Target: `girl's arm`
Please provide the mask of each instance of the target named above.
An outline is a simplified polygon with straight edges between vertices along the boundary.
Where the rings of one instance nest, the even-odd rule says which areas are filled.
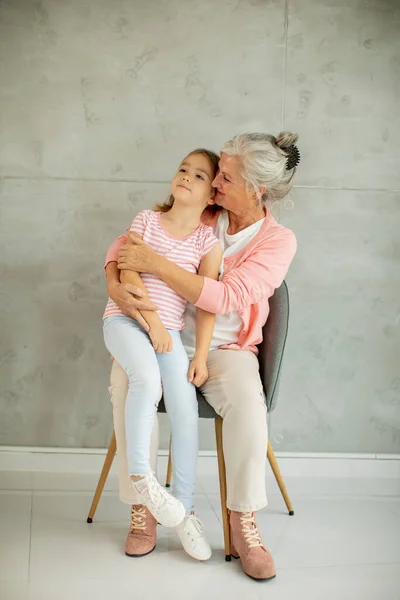
[[[146,314],[157,310],[157,307],[149,301],[146,293],[146,301],[144,298],[146,290],[142,284],[142,280],[138,277],[131,278],[123,276],[117,265],[119,249],[125,244],[129,244],[129,238],[127,234],[123,234],[117,238],[109,248],[107,252],[104,267],[107,283],[107,291],[109,296],[117,305],[124,314],[133,318],[147,331],[149,331],[149,326],[140,311],[146,311]],[[139,298],[143,298],[142,302]]]
[[[108,249],[105,262],[105,268],[108,292],[110,297],[124,313],[136,320],[148,333],[155,350],[160,353],[169,352],[172,348],[172,339],[156,312],[157,307],[152,304],[139,274],[134,271],[119,271],[117,264],[119,250],[123,244],[129,245],[130,239],[128,235],[121,235]],[[147,218],[147,211],[137,214],[131,226],[131,230],[141,239],[145,230]],[[137,301],[138,296],[143,301]]]
[[[128,234],[123,234],[117,238],[108,249],[106,255],[104,268],[106,269],[107,265],[111,262],[115,262],[118,263],[118,257],[120,249],[123,245],[128,243]]]
[[[153,310],[146,310],[140,309],[139,313],[143,319],[135,319],[143,326],[143,321],[149,326],[144,328],[148,333],[156,352],[161,353],[171,352],[172,348],[172,339],[161,320],[157,312]],[[147,290],[139,274],[133,271],[120,271],[120,279],[121,283],[128,284],[140,289],[143,294],[142,298],[144,302],[152,303],[148,295]]]
[[[142,289],[135,285],[123,284],[120,281],[120,273],[116,262],[108,262],[105,268],[105,272],[107,281],[107,289],[109,297],[114,301],[123,313],[138,321],[147,332],[150,329],[147,323],[140,314],[139,310],[145,310],[149,312],[155,311],[158,308],[150,302],[139,299],[145,297]]]
[[[191,362],[188,375],[188,380],[199,388],[208,378],[207,361],[210,343],[212,338],[216,314],[197,308],[196,313],[196,346],[194,358]],[[222,257],[222,249],[220,244],[216,244],[203,258],[200,264],[198,272],[201,276],[217,280],[219,273]]]

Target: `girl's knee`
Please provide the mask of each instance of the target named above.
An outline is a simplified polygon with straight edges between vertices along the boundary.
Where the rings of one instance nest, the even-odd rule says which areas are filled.
[[[134,392],[142,396],[149,397],[153,397],[159,400],[161,396],[161,383],[160,379],[155,376],[154,372],[152,373],[144,371],[140,373],[133,372],[128,374],[129,384],[129,389],[130,391],[134,390]]]
[[[182,407],[175,408],[172,410],[167,411],[170,421],[172,429],[178,428],[177,429],[186,431],[198,427],[198,422],[199,418],[198,413],[198,408],[197,406],[194,408]]]

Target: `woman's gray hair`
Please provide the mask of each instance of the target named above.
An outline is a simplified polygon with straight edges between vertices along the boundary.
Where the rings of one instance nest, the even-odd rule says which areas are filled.
[[[293,186],[293,178],[297,170],[296,167],[288,170],[288,149],[292,150],[298,139],[298,135],[290,132],[282,132],[276,137],[270,134],[256,133],[245,133],[236,135],[222,147],[221,152],[230,155],[238,156],[242,164],[242,175],[249,188],[254,190],[262,205],[280,201],[287,196]],[[266,188],[264,194],[259,193],[261,186]]]

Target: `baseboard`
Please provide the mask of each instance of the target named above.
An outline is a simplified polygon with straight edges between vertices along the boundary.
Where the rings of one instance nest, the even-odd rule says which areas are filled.
[[[345,454],[277,452],[276,455],[282,475],[286,477],[357,478],[380,478],[400,480],[400,455],[368,454]],[[106,450],[102,449],[58,448],[20,447],[0,446],[0,471],[17,472],[17,471],[32,472],[81,473],[99,473],[102,467]],[[200,451],[199,456],[199,468],[202,472],[214,470],[216,463],[216,451]],[[159,456],[165,458],[168,454],[168,450],[159,450]],[[112,468],[115,473],[116,460]]]

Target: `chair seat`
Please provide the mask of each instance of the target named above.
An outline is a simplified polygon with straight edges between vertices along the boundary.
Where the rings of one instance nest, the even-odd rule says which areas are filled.
[[[197,389],[197,397],[199,408],[199,417],[207,419],[216,419],[220,417],[208,403],[203,395]],[[163,413],[167,413],[165,406],[163,398],[162,398],[159,404],[158,408],[158,412]]]

